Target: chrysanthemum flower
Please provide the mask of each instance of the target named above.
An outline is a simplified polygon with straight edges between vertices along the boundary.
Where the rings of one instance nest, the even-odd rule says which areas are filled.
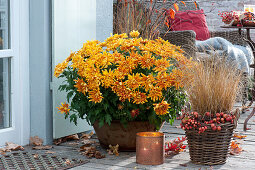
[[[148,98],[152,98],[150,99],[155,102],[155,101],[159,100],[162,96],[162,89],[158,87],[156,87],[152,86],[155,88],[151,88],[151,90],[149,92]]]
[[[141,34],[137,31],[132,30],[134,31],[130,32],[130,36],[134,38],[138,37],[138,36]]]
[[[59,63],[55,68],[54,75],[55,77],[59,77],[60,74],[63,73],[63,72],[67,66],[68,64],[68,63],[64,61],[63,63]]]
[[[89,91],[89,96],[90,100],[88,101],[91,101],[95,103],[100,103],[102,100],[103,99],[102,94],[99,89],[97,89]]]
[[[62,104],[58,107],[56,107],[60,110],[57,112],[68,114],[70,110],[69,107],[69,103],[68,105],[65,101],[65,103],[60,103]]]
[[[88,93],[88,88],[86,83],[81,79],[78,78],[77,80],[74,80],[76,84],[73,86],[76,87],[78,92],[82,92],[85,96],[87,91]]]
[[[162,103],[152,104],[154,105],[154,109],[157,115],[165,115],[169,113],[168,109],[170,108],[169,104],[165,101],[160,102]]]
[[[138,104],[143,104],[147,102],[147,97],[146,93],[142,93],[142,92],[137,91],[131,94],[133,94],[132,98],[133,96],[133,103]]]

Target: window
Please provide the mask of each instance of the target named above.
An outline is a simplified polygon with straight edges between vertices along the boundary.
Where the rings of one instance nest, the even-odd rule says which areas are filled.
[[[8,0],[0,0],[0,50],[4,49],[8,49],[9,48],[8,43],[9,45],[9,38],[8,34],[9,30],[9,5]]]
[[[0,0],[0,55],[0,105],[0,129],[11,127],[10,102],[10,67],[11,69],[10,60],[10,56],[6,56],[4,52],[4,50],[9,48],[9,1],[7,0]]]
[[[7,128],[11,126],[10,115],[10,76],[10,59],[8,58],[0,58],[0,129]]]

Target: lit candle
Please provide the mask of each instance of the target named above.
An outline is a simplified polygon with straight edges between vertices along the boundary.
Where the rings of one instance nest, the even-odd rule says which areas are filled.
[[[136,162],[140,164],[149,165],[156,165],[163,164],[164,162],[164,134],[160,132],[139,132],[141,133],[137,133],[136,140]]]

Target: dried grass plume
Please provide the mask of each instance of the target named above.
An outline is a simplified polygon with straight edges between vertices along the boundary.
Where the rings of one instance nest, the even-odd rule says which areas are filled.
[[[236,66],[232,63],[227,62],[224,57],[214,56],[209,57],[211,58],[204,59],[200,61],[196,61],[193,67],[186,72],[189,74],[190,78],[185,85],[191,106],[192,110],[202,114],[206,112],[216,113],[223,112],[227,112],[231,111],[235,103],[236,98],[238,93],[240,93],[240,82],[242,74],[240,70],[238,70]]]

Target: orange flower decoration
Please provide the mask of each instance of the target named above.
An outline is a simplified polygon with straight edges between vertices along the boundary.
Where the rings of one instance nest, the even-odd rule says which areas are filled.
[[[63,73],[63,72],[67,66],[68,64],[65,60],[63,63],[59,63],[55,68],[54,75],[55,77],[59,77],[60,74]]]
[[[139,36],[141,34],[137,31],[132,30],[134,31],[130,32],[130,36],[134,38]]]
[[[86,83],[81,79],[78,78],[77,80],[73,80],[77,83],[73,86],[76,87],[78,92],[82,92],[85,96],[87,91],[88,93],[88,88]]]
[[[62,104],[58,107],[56,107],[60,110],[57,112],[68,114],[70,110],[69,107],[69,103],[68,105],[65,101],[65,103],[60,103]]]
[[[157,115],[165,115],[169,113],[168,109],[170,108],[169,104],[165,101],[160,102],[162,103],[154,104],[154,109]]]

